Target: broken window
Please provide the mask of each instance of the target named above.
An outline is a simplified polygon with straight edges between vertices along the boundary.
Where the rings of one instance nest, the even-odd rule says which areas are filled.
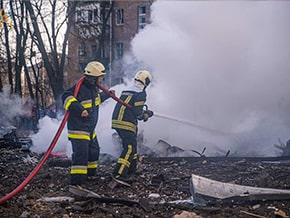
[[[78,51],[79,56],[86,56],[86,49],[85,44],[84,46],[83,44],[79,46]]]
[[[144,28],[146,24],[146,6],[139,6],[138,9],[138,30],[144,29]]]
[[[122,58],[123,54],[123,43],[116,43],[115,46],[115,59],[119,59]]]
[[[92,45],[91,50],[91,58],[94,58],[96,54],[97,50],[97,45],[95,44],[96,45]]]
[[[94,9],[93,12],[93,23],[99,23],[99,16],[100,18],[99,14],[99,10],[98,9]]]
[[[77,13],[76,19],[76,23],[80,23],[88,21],[87,20],[87,11],[82,10],[78,10]]]
[[[98,48],[96,44],[95,44],[91,46],[91,58],[94,59],[97,55],[97,50]],[[106,49],[102,48],[100,50],[100,58],[105,58],[105,50]]]
[[[100,53],[101,58],[105,58],[105,49],[103,47],[100,52],[101,54]]]
[[[88,13],[88,21],[89,23],[93,21],[93,11],[89,10]]]
[[[116,14],[116,25],[122,25],[124,22],[124,9],[117,9]]]
[[[99,23],[100,21],[100,5],[98,4],[88,4],[88,5],[80,7],[76,10],[76,23]]]

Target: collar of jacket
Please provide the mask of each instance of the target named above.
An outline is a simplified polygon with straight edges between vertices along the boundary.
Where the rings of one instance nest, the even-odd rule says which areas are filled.
[[[98,93],[99,89],[97,85],[95,85],[91,84],[86,78],[83,82],[83,86],[84,84],[87,88],[91,89],[95,89]]]

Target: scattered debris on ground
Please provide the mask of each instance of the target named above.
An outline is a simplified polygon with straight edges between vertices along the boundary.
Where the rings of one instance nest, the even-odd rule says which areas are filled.
[[[272,161],[237,159],[228,160],[225,158],[214,161],[205,157],[196,158],[168,158],[164,159],[156,157],[154,161],[147,158],[140,159],[138,170],[130,187],[118,185],[112,189],[108,186],[115,163],[102,153],[101,158],[107,158],[100,166],[96,177],[87,182],[87,189],[98,194],[97,196],[90,195],[86,197],[76,196],[69,192],[69,176],[70,158],[51,156],[40,170],[33,180],[17,195],[0,205],[0,211],[1,217],[168,217],[208,217],[276,217],[290,217],[290,200],[238,200],[224,201],[220,199],[208,199],[201,196],[193,199],[190,183],[192,174],[201,176],[214,180],[229,183],[248,186],[290,190],[290,163],[284,160]],[[20,184],[29,174],[33,170],[41,156],[18,148],[0,148],[0,170],[1,174],[0,195],[2,197],[9,193]]]
[[[290,143],[274,145],[282,151],[281,157],[234,157],[229,155],[229,151],[219,157],[209,157],[205,156],[206,146],[201,152],[193,150],[188,153],[178,147],[172,146],[163,140],[159,140],[154,151],[142,144],[142,135],[139,135],[139,152],[143,154],[139,159],[138,170],[132,179],[133,183],[128,186],[116,183],[112,184],[111,173],[114,169],[117,158],[107,154],[100,154],[100,165],[97,176],[88,180],[86,187],[88,191],[71,193],[69,186],[69,175],[71,160],[62,153],[53,153],[29,184],[13,197],[0,205],[0,211],[1,217],[63,217],[67,218],[72,217],[167,217],[182,218],[186,217],[199,218],[252,217],[285,218],[290,216],[290,202],[289,198],[290,186],[290,158],[287,154]],[[33,144],[28,137],[17,137],[13,128],[1,135],[0,146],[0,199],[10,193],[23,182],[37,165],[43,156],[30,152],[29,147]],[[209,182],[213,185],[207,185],[209,190],[219,186],[223,186],[222,190],[208,191],[206,187],[193,184],[200,180]],[[257,196],[255,192],[261,188],[265,191],[275,191],[262,196]],[[237,187],[241,189],[244,197],[237,196],[235,190],[230,190]],[[286,194],[281,197],[277,196],[277,190],[285,190]],[[115,142],[120,144],[119,139],[113,135]],[[250,192],[244,191],[245,187],[249,187]]]

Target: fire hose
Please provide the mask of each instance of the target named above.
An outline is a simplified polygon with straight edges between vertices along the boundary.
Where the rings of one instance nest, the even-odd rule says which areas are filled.
[[[17,187],[12,191],[5,196],[0,199],[0,204],[4,203],[5,202],[16,195],[18,193],[31,181],[41,168],[49,156],[56,144],[61,134],[64,127],[69,116],[69,111],[66,111],[66,112],[57,132],[54,137],[49,147],[44,155],[38,164],[24,181]],[[228,134],[230,133],[226,133],[216,130],[201,126],[184,120],[182,120],[164,115],[154,113],[154,116],[157,117],[174,121],[186,124],[197,128],[202,129],[209,131],[214,132],[221,134]],[[103,86],[99,84],[98,83],[98,87],[105,93],[118,102],[129,108],[133,107],[119,98],[113,93],[111,92]],[[81,85],[84,80],[83,76],[77,83],[74,92],[74,96],[76,97],[78,92]]]
[[[166,115],[164,115],[157,113],[154,112],[154,117],[156,117],[173,121],[185,124],[205,131],[214,133],[220,135],[232,135],[232,133],[225,132],[210,128],[184,120]],[[105,93],[111,97],[118,102],[129,108],[131,108],[133,107],[129,104],[125,102],[116,96],[106,88],[99,84],[98,87]]]
[[[125,102],[121,99],[117,97],[114,93],[111,92],[103,86],[99,84],[98,83],[98,87],[105,93],[118,102],[129,108],[131,108],[133,107],[129,104]]]
[[[55,146],[55,145],[59,138],[65,125],[69,115],[69,111],[66,111],[66,112],[57,132],[54,137],[49,147],[44,155],[38,164],[24,181],[16,188],[8,194],[0,199],[0,205],[14,196],[18,193],[31,181],[41,168],[49,156]],[[74,96],[76,97],[78,92],[81,85],[84,80],[84,77],[82,77],[77,83],[74,92]]]
[[[181,123],[203,130],[205,130],[205,131],[220,135],[232,135],[232,133],[226,132],[225,132],[218,130],[207,127],[187,121],[188,120],[184,120],[177,118],[166,115],[158,114],[159,113],[154,113],[155,118],[156,117],[165,119]]]

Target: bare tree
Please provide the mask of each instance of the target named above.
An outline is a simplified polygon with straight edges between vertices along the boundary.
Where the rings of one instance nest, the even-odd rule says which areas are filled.
[[[32,39],[37,46],[41,54],[43,63],[46,70],[49,81],[53,94],[55,100],[58,100],[59,96],[64,90],[63,85],[64,77],[64,73],[66,54],[68,35],[70,31],[71,26],[75,8],[78,2],[74,1],[68,1],[69,5],[64,3],[61,6],[57,4],[58,0],[50,0],[45,3],[49,3],[49,10],[44,7],[48,6],[44,4],[44,1],[35,1],[35,5],[29,0],[23,2],[29,13],[33,29],[31,32]],[[61,29],[65,23],[66,24],[66,28],[64,32],[63,40],[59,49],[58,41],[62,33]],[[63,21],[57,24],[56,19],[60,20],[60,13],[64,10],[66,10],[66,14],[64,17]],[[50,28],[47,23],[49,17],[50,23]]]
[[[95,54],[94,58],[100,60],[101,58],[101,50],[103,50],[105,46],[105,41],[107,37],[108,28],[109,28],[108,22],[111,16],[114,6],[114,0],[113,2],[107,1],[101,1],[101,20],[103,21],[102,24],[101,33],[99,36],[99,46]],[[108,11],[107,9],[108,7]]]
[[[13,10],[13,18],[14,26],[13,31],[16,35],[15,46],[14,59],[8,59],[9,82],[13,91],[21,96],[23,87],[22,86],[24,81],[21,81],[21,75],[23,71],[30,97],[41,103],[42,106],[45,105],[44,93],[48,87],[40,86],[43,82],[40,77],[40,72],[39,64],[45,68],[45,72],[49,80],[49,84],[52,91],[52,95],[54,100],[58,101],[60,96],[64,90],[64,73],[66,61],[66,54],[68,37],[71,32],[71,28],[74,23],[75,12],[76,6],[82,1],[66,1],[68,2],[53,0],[44,1],[30,0],[20,0],[16,1],[9,1],[11,10]],[[102,59],[101,51],[104,47],[108,34],[108,21],[113,10],[114,1],[100,1],[101,7],[100,19],[101,21],[97,27],[97,37],[94,37],[98,45],[97,49],[91,58]],[[6,27],[7,33],[6,46],[6,53],[12,52],[8,44],[8,28]],[[41,62],[35,63],[36,56],[41,57]],[[12,63],[16,64],[15,65],[12,74]],[[14,55],[8,55],[9,58]]]
[[[19,2],[14,2],[17,4],[16,9],[13,14],[13,19],[15,24],[14,26],[14,30],[16,34],[16,46],[15,55],[16,53],[15,62],[15,68],[14,66],[15,74],[15,88],[14,93],[19,94],[17,95],[22,96],[22,86],[21,75],[23,68],[25,73],[25,77],[27,81],[29,92],[30,97],[34,100],[34,95],[31,84],[31,80],[28,71],[26,62],[25,51],[27,50],[26,46],[28,37],[28,33],[25,28],[25,24],[27,24],[25,17],[27,17],[27,12],[25,9],[24,5]],[[10,1],[10,7],[13,8],[12,3],[12,1]]]
[[[8,34],[8,28],[6,23],[4,23],[4,39],[3,43],[5,48],[6,57],[5,55],[5,62],[3,58],[3,60],[0,60],[7,63],[7,69],[5,66],[5,70],[7,70],[8,78],[10,79],[8,79],[10,87],[10,92],[13,93],[13,82],[12,75],[13,77],[12,70],[12,59],[10,49],[9,39]],[[0,91],[4,90],[3,89],[3,83],[1,77],[0,78]],[[0,8],[3,8],[3,1],[1,0],[0,3]],[[4,14],[5,12],[3,9],[2,13]],[[4,54],[1,54],[2,57],[4,57]]]
[[[27,49],[28,51],[27,45],[29,38],[29,33],[26,28],[29,27],[27,16],[27,11],[21,1],[9,1],[11,21],[13,21],[13,29],[12,29],[10,25],[10,30],[14,31],[9,31],[6,24],[5,27],[5,46],[7,55],[8,75],[10,88],[11,86],[10,92],[18,95],[21,97],[23,94],[23,83],[21,75],[23,71],[25,76],[28,92],[31,99],[34,99],[34,92],[27,64]],[[8,38],[9,33],[13,33],[11,37],[15,39],[15,43],[10,48],[9,36]],[[12,67],[12,63],[14,63],[14,67]],[[11,72],[13,68],[13,73]],[[14,74],[14,79],[12,78]]]

